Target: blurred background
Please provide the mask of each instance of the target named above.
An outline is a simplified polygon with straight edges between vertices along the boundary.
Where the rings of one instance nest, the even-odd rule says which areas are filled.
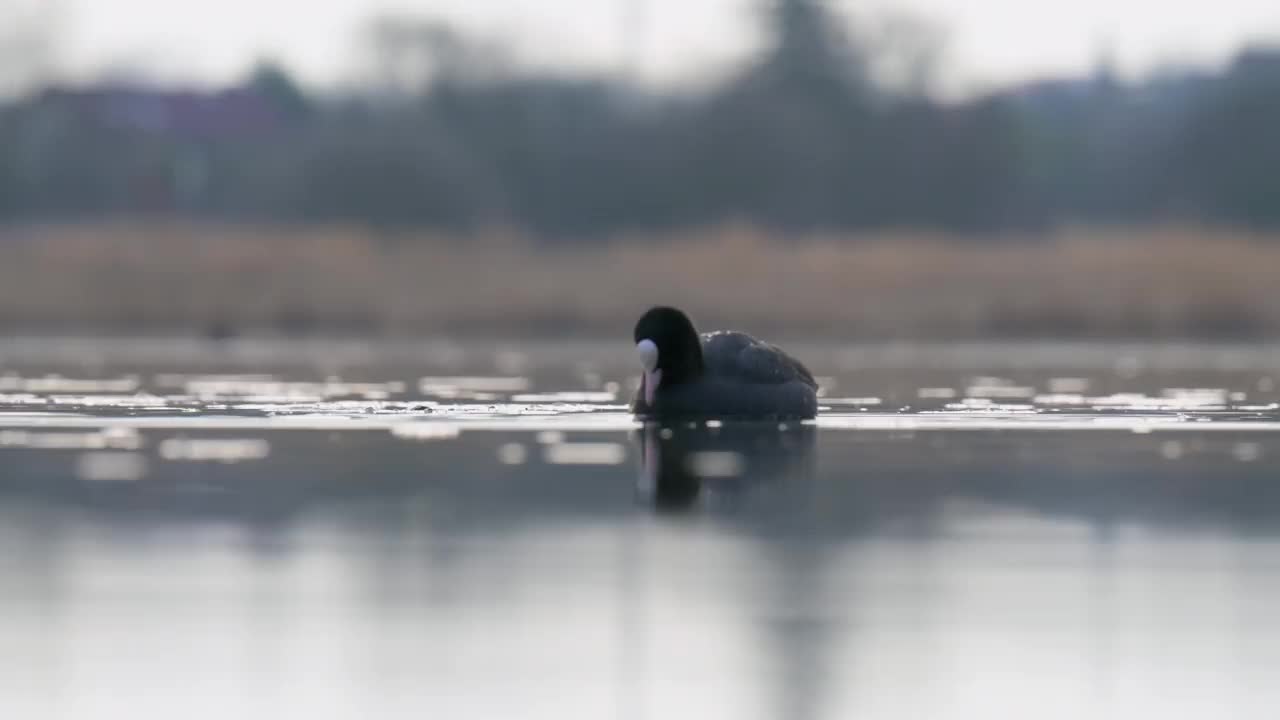
[[[1019,2],[980,0],[0,0],[0,639],[0,717],[27,718],[753,718],[1269,718],[1280,704],[1280,484],[1280,5],[1273,0]],[[638,385],[630,331],[647,304],[684,306],[703,327],[754,331],[794,352],[819,378],[822,410],[817,422],[638,426],[625,406]]]
[[[22,333],[421,336],[448,334],[626,335],[642,304],[661,301],[684,305],[703,323],[836,339],[1003,337],[1261,339],[1280,332],[1280,133],[1280,9],[1247,0],[1201,5],[1087,0],[1060,7],[948,0],[487,0],[167,3],[156,0],[0,0],[0,330]]]

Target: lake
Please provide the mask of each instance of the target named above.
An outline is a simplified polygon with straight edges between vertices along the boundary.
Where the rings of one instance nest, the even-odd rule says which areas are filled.
[[[1280,346],[1005,343],[844,345],[787,343],[823,381],[822,414],[816,422],[640,426],[625,411],[637,375],[628,342],[386,342],[12,338],[0,342],[0,630],[9,657],[0,676],[0,715],[18,718],[897,718],[1272,717],[1280,697],[1280,489]]]

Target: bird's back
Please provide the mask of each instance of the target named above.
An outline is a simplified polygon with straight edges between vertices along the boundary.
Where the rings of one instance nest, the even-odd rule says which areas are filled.
[[[736,331],[719,331],[702,334],[704,363],[709,374],[726,379],[733,379],[750,384],[773,385],[792,382],[797,382],[816,390],[817,384],[812,374],[804,364],[781,349],[745,333]]]

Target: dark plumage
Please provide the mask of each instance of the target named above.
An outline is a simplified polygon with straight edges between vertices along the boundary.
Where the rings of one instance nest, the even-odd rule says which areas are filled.
[[[634,337],[644,363],[654,363],[654,367],[646,367],[642,384],[632,403],[632,409],[638,416],[656,419],[695,417],[722,417],[752,419],[775,418],[813,418],[817,412],[817,382],[803,364],[780,349],[742,332],[722,331],[699,334],[691,320],[681,311],[668,307],[656,307],[645,313],[635,326]],[[656,347],[656,358],[645,359],[646,353],[652,353],[645,341]]]

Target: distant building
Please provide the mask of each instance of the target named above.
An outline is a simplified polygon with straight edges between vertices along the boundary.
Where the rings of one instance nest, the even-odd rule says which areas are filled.
[[[270,135],[281,130],[288,120],[269,97],[251,88],[235,88],[212,92],[160,89],[126,86],[103,86],[76,89],[60,88],[48,89],[32,98],[27,105],[44,113],[56,113],[76,125],[88,125],[96,129],[139,132],[178,140],[200,141],[241,140]]]
[[[219,168],[234,165],[235,157],[254,153],[296,124],[296,118],[272,96],[250,85],[211,91],[112,84],[99,86],[48,88],[8,107],[18,152],[11,168],[18,187],[35,199],[27,205],[36,210],[47,206],[50,211],[195,212],[214,209],[230,180],[219,176]]]

